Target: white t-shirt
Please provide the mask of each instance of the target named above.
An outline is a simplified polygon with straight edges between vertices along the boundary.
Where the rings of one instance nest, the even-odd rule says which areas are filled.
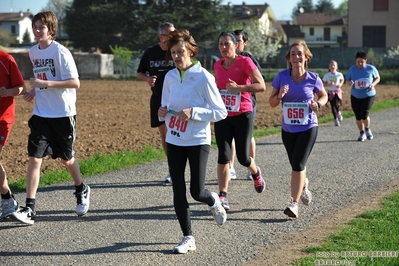
[[[34,77],[43,80],[47,80],[60,81],[79,77],[76,65],[73,57],[71,53],[67,48],[55,41],[53,41],[51,45],[45,49],[40,50],[38,44],[32,47],[29,51],[29,56],[33,66]],[[76,88],[34,88],[35,90],[36,98],[33,113],[35,115],[46,118],[55,118],[66,117],[76,115]]]
[[[337,90],[337,84],[339,84],[341,79],[343,80],[344,78],[342,73],[341,72],[337,72],[334,74],[333,74],[330,72],[329,72],[325,74],[323,78],[323,81],[328,83],[327,89],[330,91],[334,91]]]

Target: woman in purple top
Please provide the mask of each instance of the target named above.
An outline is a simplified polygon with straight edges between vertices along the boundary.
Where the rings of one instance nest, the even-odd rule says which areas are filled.
[[[291,200],[284,213],[290,217],[294,218],[298,218],[298,202],[300,197],[305,206],[310,203],[312,196],[308,188],[308,180],[306,177],[306,163],[317,137],[318,131],[318,122],[316,113],[321,107],[327,103],[327,94],[323,86],[323,82],[317,74],[306,70],[311,59],[312,55],[304,40],[296,40],[290,47],[285,56],[286,61],[288,61],[290,66],[289,68],[278,73],[272,83],[273,90],[269,99],[269,103],[272,107],[276,107],[280,102],[283,110],[282,127],[282,140],[286,150],[292,170],[291,177]],[[318,99],[314,100],[314,94],[316,94]]]

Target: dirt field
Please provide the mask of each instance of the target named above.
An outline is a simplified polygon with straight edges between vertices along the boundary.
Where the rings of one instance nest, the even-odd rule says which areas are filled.
[[[150,89],[144,82],[132,81],[88,80],[83,80],[78,91],[77,110],[77,139],[75,144],[76,158],[80,160],[87,158],[96,153],[110,153],[125,150],[141,151],[146,145],[161,146],[157,129],[152,129],[149,124],[149,107]],[[29,131],[27,124],[32,112],[33,104],[25,102],[21,97],[17,97],[17,117],[8,142],[3,150],[2,159],[10,179],[16,179],[25,176],[28,156],[26,148]],[[281,119],[281,107],[271,108],[268,103],[268,98],[271,91],[270,83],[268,83],[266,92],[257,94],[258,101],[257,106],[256,128],[272,127],[279,124]],[[399,86],[379,85],[377,89],[376,101],[383,99],[399,99]],[[61,168],[59,161],[46,158],[43,164],[42,171]],[[343,110],[350,110],[349,93],[349,87],[344,87],[344,97]],[[330,108],[323,107],[319,116],[330,114]]]

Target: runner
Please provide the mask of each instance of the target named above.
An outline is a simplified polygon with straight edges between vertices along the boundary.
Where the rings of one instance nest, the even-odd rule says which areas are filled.
[[[206,168],[210,150],[211,138],[210,122],[214,122],[224,119],[228,114],[217,88],[214,77],[201,66],[200,62],[193,59],[198,53],[198,46],[188,30],[177,30],[169,32],[167,59],[172,58],[177,68],[168,72],[165,78],[162,95],[162,107],[158,109],[159,120],[166,121],[167,131],[166,137],[168,156],[168,162],[172,179],[174,208],[183,234],[181,242],[173,249],[173,253],[185,253],[196,249],[195,239],[192,234],[190,212],[186,194],[185,170],[188,159],[190,167],[190,192],[194,200],[208,204],[215,220],[219,225],[223,225],[227,217],[217,193],[209,192],[205,187]]]
[[[343,118],[340,109],[340,105],[342,105],[342,86],[344,82],[344,78],[341,72],[338,72],[338,64],[335,60],[331,60],[329,66],[329,71],[323,77],[323,84],[327,87],[328,93],[328,99],[330,103],[332,112],[336,126],[340,126],[340,122],[342,122]]]
[[[298,218],[298,203],[299,197],[306,206],[312,201],[312,195],[308,188],[309,181],[306,176],[306,167],[307,161],[316,140],[318,132],[318,122],[316,112],[327,103],[327,95],[323,87],[322,81],[317,74],[306,70],[311,59],[312,55],[304,40],[296,40],[289,48],[285,56],[286,61],[288,61],[290,66],[289,68],[278,73],[271,83],[273,88],[269,100],[270,107],[276,107],[281,103],[283,111],[282,128],[282,140],[286,150],[292,170],[291,175],[291,200],[284,213],[290,217],[294,218]],[[318,101],[314,100],[314,94],[318,96]]]

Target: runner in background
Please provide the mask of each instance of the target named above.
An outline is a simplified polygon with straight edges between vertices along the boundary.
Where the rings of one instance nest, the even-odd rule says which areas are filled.
[[[328,94],[328,99],[330,103],[332,112],[336,126],[340,126],[340,122],[342,122],[343,118],[340,109],[340,105],[342,105],[342,96],[343,92],[342,90],[342,86],[344,82],[344,78],[342,73],[338,71],[338,64],[335,60],[331,60],[329,66],[329,71],[323,77],[323,85],[327,88]]]
[[[375,98],[376,92],[375,86],[380,82],[380,78],[378,70],[373,65],[367,64],[367,59],[365,51],[358,51],[356,55],[356,63],[354,66],[350,67],[346,75],[347,84],[351,87],[351,106],[356,118],[356,123],[359,130],[360,134],[357,140],[360,141],[364,141],[365,139],[372,140],[374,136],[373,135],[370,128],[370,118],[369,114]]]
[[[214,129],[216,141],[218,149],[218,161],[217,170],[219,190],[219,196],[223,206],[226,210],[230,209],[227,197],[229,177],[230,176],[229,165],[231,157],[231,152],[232,140],[235,139],[237,158],[240,164],[246,167],[251,173],[254,182],[254,186],[257,193],[262,193],[265,189],[265,182],[262,176],[260,169],[256,164],[254,159],[249,156],[249,149],[253,128],[253,105],[251,97],[251,93],[264,92],[266,88],[261,73],[249,57],[238,55],[236,51],[238,44],[236,35],[231,31],[224,31],[219,35],[218,42],[219,48],[222,58],[215,63],[214,69],[217,85],[228,111],[228,117],[218,122],[214,123]]]
[[[261,67],[258,61],[248,52],[244,51],[245,47],[248,43],[248,34],[243,30],[235,30],[234,32],[237,38],[238,45],[236,50],[237,54],[249,57],[257,67],[265,81],[265,78]],[[236,179],[236,172],[234,167],[235,155],[235,142],[233,138],[231,149],[231,157],[229,166],[230,168],[230,179]],[[249,154],[255,161],[256,149],[256,144],[255,139],[252,135]],[[256,113],[256,93],[251,93],[252,97],[253,109],[253,123],[255,123]],[[248,180],[252,180],[252,176],[250,171],[248,171],[246,177]]]
[[[161,23],[158,28],[158,33],[159,43],[148,48],[145,51],[141,58],[137,72],[137,77],[141,80],[147,82],[151,89],[152,93],[150,101],[150,122],[152,128],[158,128],[160,135],[164,152],[167,154],[167,145],[165,141],[166,135],[166,130],[165,121],[158,121],[158,109],[161,105],[162,89],[164,78],[168,71],[174,68],[173,59],[167,62],[165,61],[166,53],[168,49],[167,44],[169,31],[170,32],[175,30],[174,25],[169,22]],[[172,181],[168,170],[168,172],[164,180],[165,184],[171,184]]]

